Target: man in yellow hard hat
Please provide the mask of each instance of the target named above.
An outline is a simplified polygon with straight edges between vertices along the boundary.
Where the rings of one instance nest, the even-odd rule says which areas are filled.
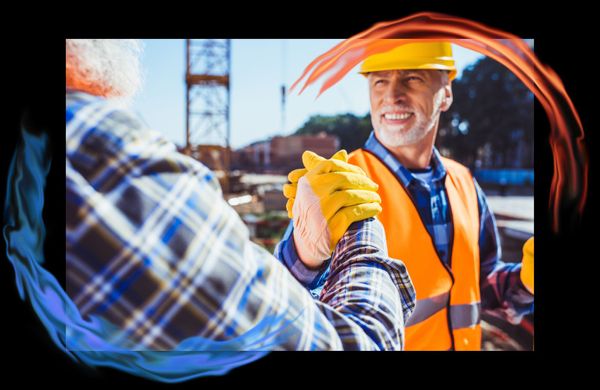
[[[410,42],[398,40],[395,49],[368,57],[359,70],[368,80],[373,131],[363,147],[350,154],[348,162],[361,168],[377,184],[383,211],[377,216],[385,228],[390,257],[403,260],[417,292],[417,307],[406,325],[406,350],[479,350],[481,346],[480,314],[482,309],[502,309],[512,323],[518,323],[523,315],[533,312],[533,237],[525,244],[523,263],[511,264],[502,262],[499,236],[494,218],[483,192],[467,168],[452,160],[442,157],[434,146],[441,113],[449,109],[453,100],[452,81],[457,75],[450,42]],[[327,258],[321,254],[309,256],[288,250],[285,262],[299,274],[311,275],[312,281],[305,277],[304,283],[311,288],[322,288],[321,294],[327,293]],[[289,200],[287,210],[294,207],[294,192],[305,169],[291,172],[289,176],[291,182],[284,191]],[[287,249],[293,235],[289,231],[280,246]]]

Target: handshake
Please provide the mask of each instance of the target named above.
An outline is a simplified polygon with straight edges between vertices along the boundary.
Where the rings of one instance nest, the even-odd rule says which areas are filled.
[[[328,160],[310,151],[304,151],[302,158],[304,168],[291,171],[287,177],[292,184],[285,184],[283,189],[284,195],[288,200],[286,207],[289,217],[293,219],[293,237],[297,252],[303,263],[310,268],[319,268],[331,255],[336,245],[353,222],[376,216],[381,210],[381,198],[377,193],[378,185],[370,179],[361,168],[348,163],[348,153],[341,149]]]

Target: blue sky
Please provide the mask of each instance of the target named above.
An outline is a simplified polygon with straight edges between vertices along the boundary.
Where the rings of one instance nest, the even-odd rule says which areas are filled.
[[[231,45],[231,146],[237,148],[258,140],[280,134],[291,134],[313,115],[332,115],[349,112],[361,116],[369,112],[368,92],[367,85],[363,77],[354,71],[348,73],[344,79],[315,100],[318,90],[318,86],[311,86],[299,96],[295,93],[288,96],[286,107],[286,124],[283,133],[281,127],[281,86],[283,82],[289,87],[301,74],[304,69],[312,60],[338,43],[342,39],[233,39]],[[185,139],[185,40],[144,40],[145,48],[143,63],[145,75],[144,88],[133,106],[149,125],[161,132],[173,142],[182,145]],[[481,54],[453,45],[459,78],[466,67],[480,58]]]

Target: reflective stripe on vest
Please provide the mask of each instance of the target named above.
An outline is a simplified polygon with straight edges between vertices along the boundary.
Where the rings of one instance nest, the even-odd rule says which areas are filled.
[[[454,305],[450,307],[450,313],[451,323],[452,329],[470,328],[480,323],[481,315],[481,304],[477,302],[478,303],[459,305]]]
[[[447,173],[445,184],[454,229],[451,246],[450,265],[445,265],[439,257],[433,240],[429,234],[420,215],[409,194],[396,177],[380,159],[366,150],[357,150],[350,154],[349,162],[362,168],[372,180],[379,184],[378,192],[381,197],[383,211],[377,216],[385,228],[389,255],[393,258],[400,259],[406,266],[415,287],[417,298],[415,310],[406,323],[405,350],[447,350],[453,348],[457,350],[481,349],[479,271],[479,217],[477,197],[472,177],[466,168],[455,162],[441,158]]]
[[[410,326],[415,325],[424,321],[443,309],[447,307],[450,297],[449,293],[445,293],[431,298],[417,300],[415,308],[412,314],[406,323],[406,326]]]
[[[450,295],[448,292],[434,297],[417,301],[414,312],[408,320],[405,326],[412,326],[424,321],[438,312],[447,307]],[[470,328],[480,323],[481,309],[480,303],[474,303],[472,304],[456,305],[450,306],[450,316],[452,329]]]

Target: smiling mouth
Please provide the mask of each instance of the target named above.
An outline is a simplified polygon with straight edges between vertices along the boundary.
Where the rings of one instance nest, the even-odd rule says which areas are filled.
[[[410,112],[405,112],[401,113],[386,113],[382,115],[382,119],[386,122],[392,124],[401,124],[406,122],[411,119],[414,115],[414,113]]]

